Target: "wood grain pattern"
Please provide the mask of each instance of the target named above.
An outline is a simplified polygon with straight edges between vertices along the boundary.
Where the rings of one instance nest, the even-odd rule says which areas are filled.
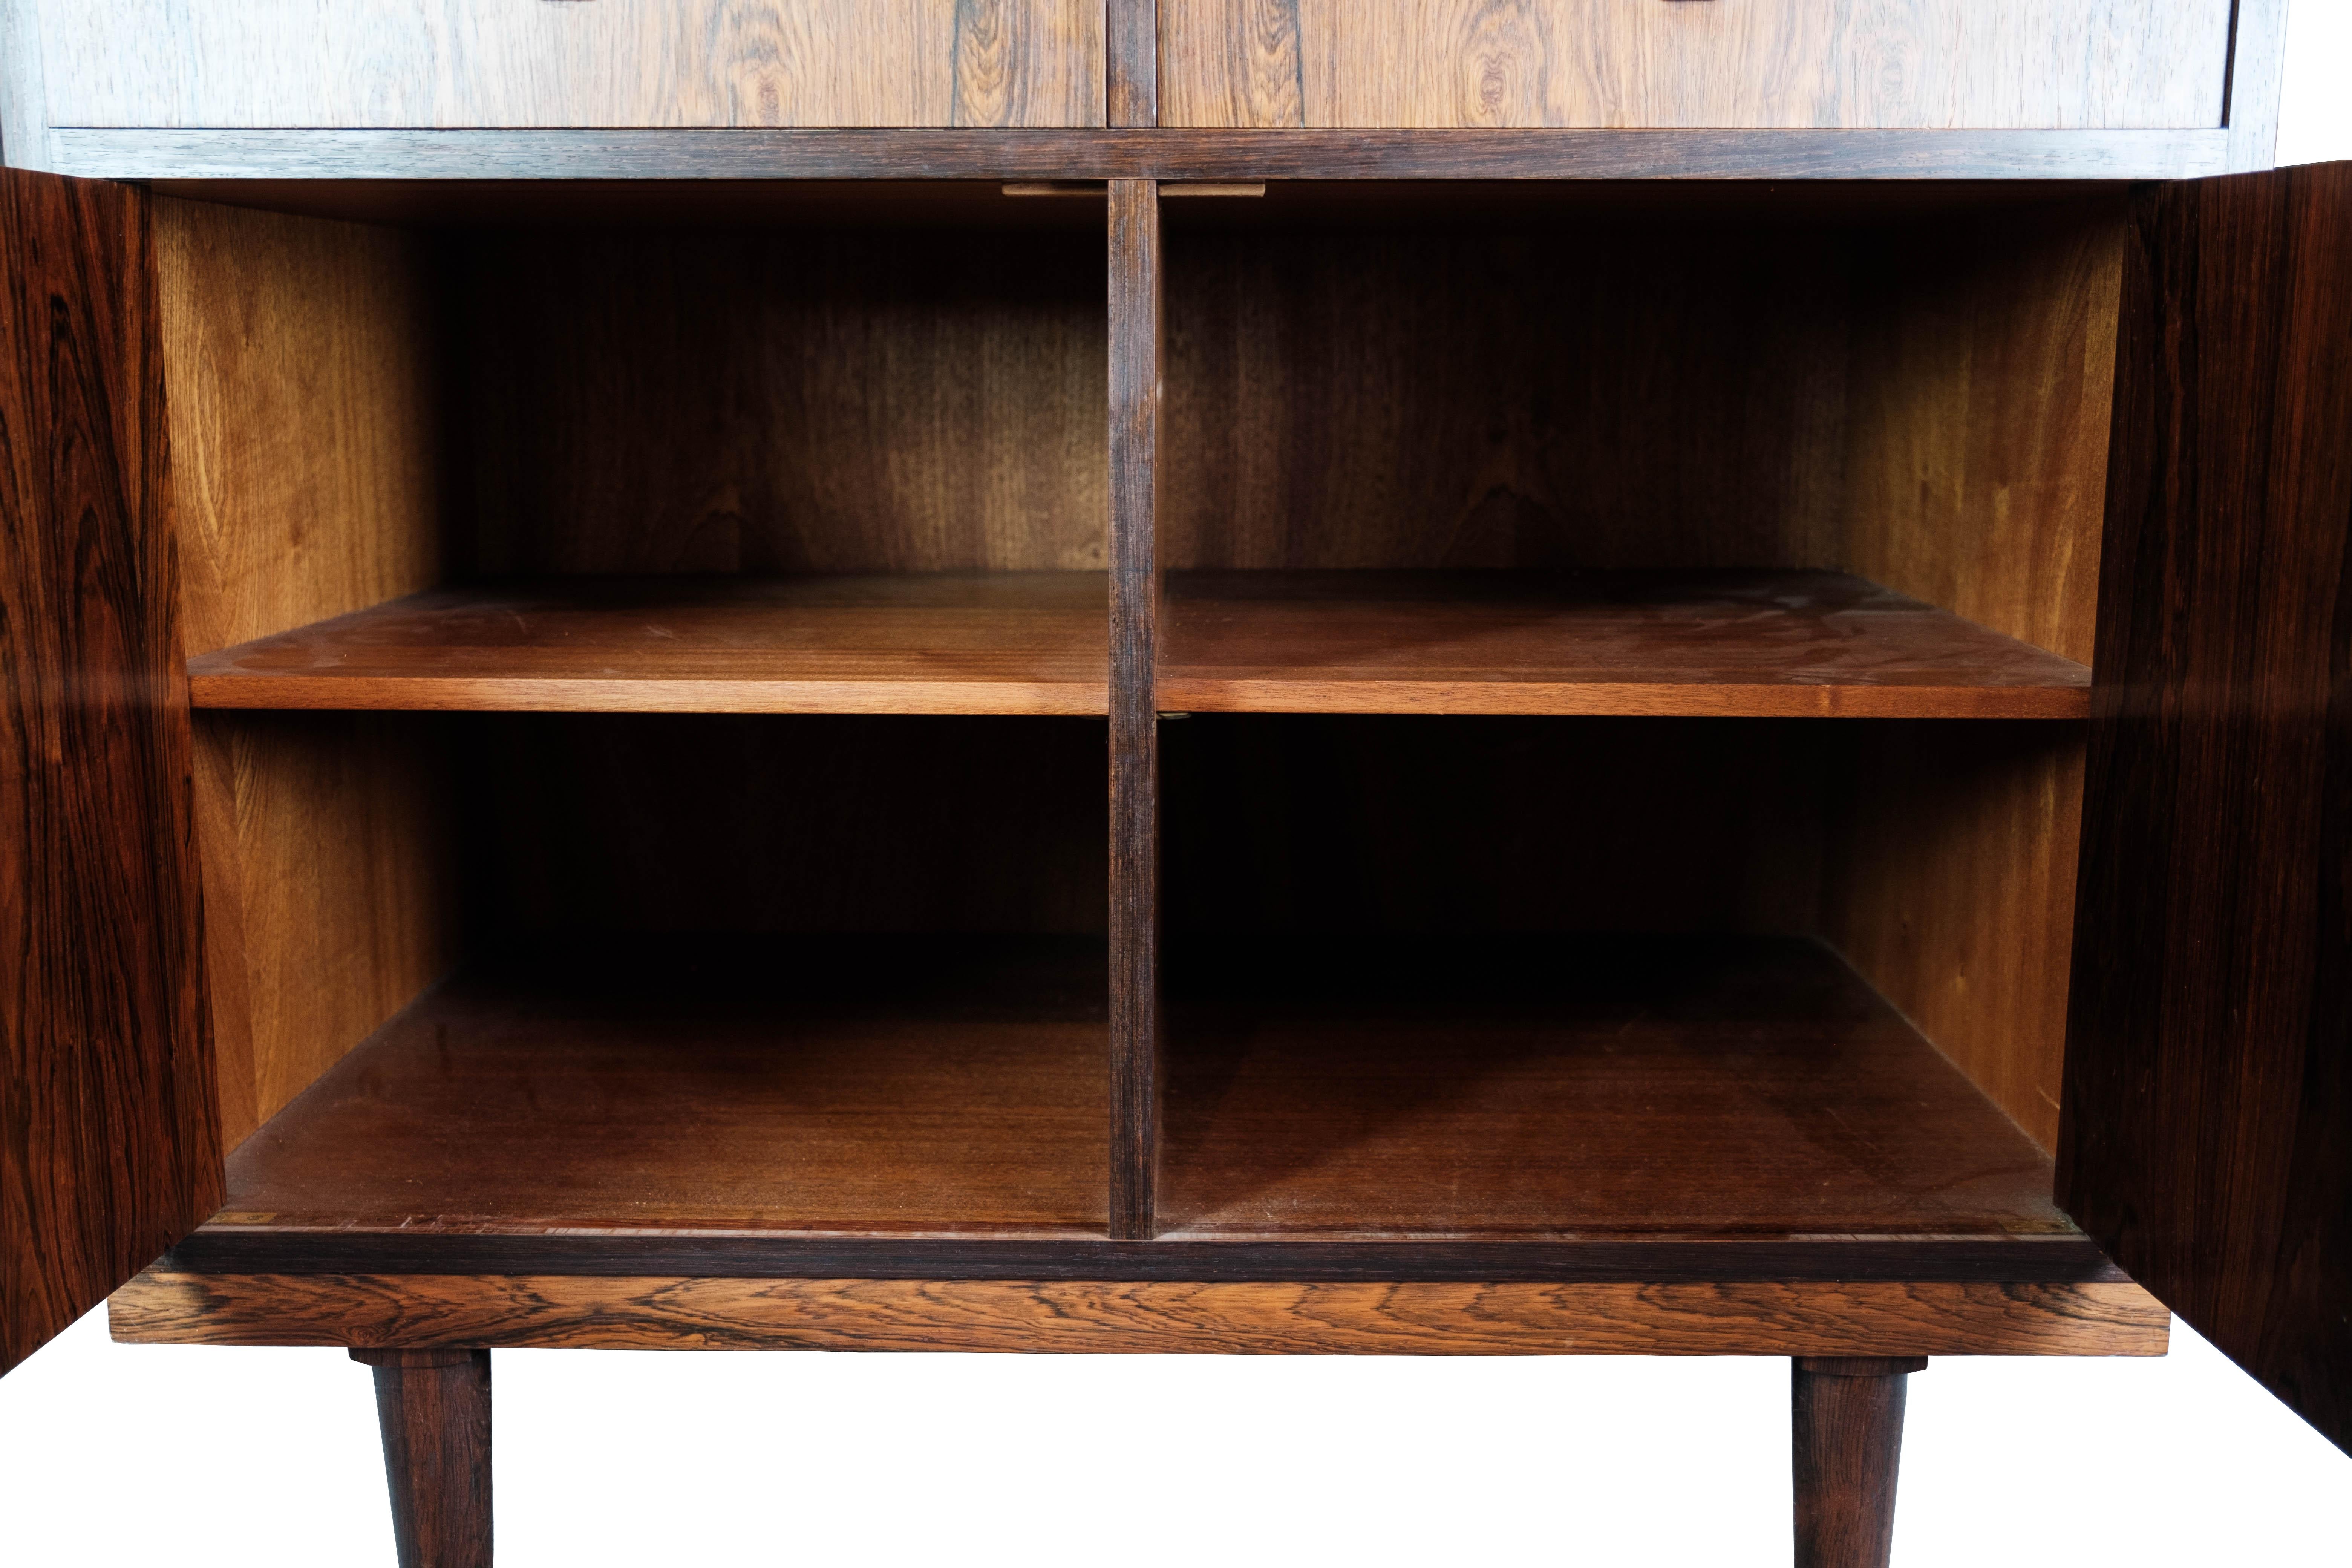
[[[938,576],[758,578],[557,578],[436,590],[190,660],[191,698],[200,708],[822,713],[962,713],[1102,715],[1108,708],[1106,592],[1101,573]]]
[[[1160,718],[1155,686],[1165,558],[1158,540],[1164,363],[1162,243],[1159,192],[1151,182],[1113,181],[1108,191],[1109,412],[1111,572],[1110,879],[1111,1016],[1110,1190],[1112,1237],[1147,1239],[1154,1234],[1160,1136],[1162,1024],[1158,967],[1160,945]]]
[[[2087,664],[2092,652],[2113,388],[2116,319],[2126,222],[2116,194],[2086,190],[2062,203],[2009,205],[1875,226],[1853,239],[1854,347],[1849,374],[1843,501],[1844,563],[1863,575],[2035,646]]]
[[[129,127],[1097,126],[1104,124],[1104,40],[1102,0],[606,0],[592,5],[507,4],[500,0],[260,0],[228,7],[135,0],[100,15],[71,4],[45,5],[40,24],[51,125]]]
[[[205,901],[206,969],[219,1076],[224,1146],[234,1149],[332,1064],[451,968],[457,956],[459,921],[451,759],[442,734],[415,721],[373,715],[206,714],[196,722],[196,801]]]
[[[2231,12],[2228,0],[1905,0],[1889,5],[1771,0],[1702,5],[1621,5],[1603,0],[1163,0],[1160,71],[1162,124],[1189,127],[1827,127],[2042,128],[2210,127],[2221,125]]]
[[[1158,81],[1158,46],[1160,26],[1157,0],[1107,0],[1108,59],[1107,64],[1108,126],[1122,128],[1157,127],[1159,121]]]
[[[1199,945],[1172,953],[1161,1232],[1180,1237],[1580,1236],[1629,1233],[2053,1234],[2072,1228],[2052,1204],[2050,1161],[1853,973],[1815,944],[1784,939],[1491,938]]]
[[[431,586],[445,568],[443,394],[430,245],[414,234],[166,199],[156,205],[158,265],[174,473],[184,539],[181,604],[190,648],[215,649],[358,610]],[[226,1144],[233,1148],[337,1058],[448,969],[455,942],[446,784],[426,732],[375,721],[204,718],[196,728],[195,803],[206,897],[206,962]]]
[[[2046,1152],[2056,1148],[2083,795],[2084,735],[2079,725],[1972,725],[1965,735],[1933,722],[1865,727],[1834,787],[1823,878],[1822,932],[1851,963]]]
[[[160,199],[156,205],[158,269],[174,471],[185,557],[182,587],[188,647],[201,653],[361,609],[432,586],[443,573],[441,396],[429,245],[418,236],[387,228],[292,217],[211,203]]]
[[[458,259],[450,325],[467,378],[452,416],[468,430],[471,450],[450,531],[472,551],[451,566],[457,575],[1101,570],[1108,564],[1104,284],[1099,240],[1078,234],[950,230],[925,238],[886,228],[718,233],[689,229],[514,232],[478,237]]]
[[[352,1358],[373,1368],[399,1568],[491,1568],[493,1558],[490,1355],[487,1350],[352,1350]]]
[[[1171,581],[1168,633],[1158,681],[1161,706],[1187,711],[1402,712],[1507,714],[2080,718],[2088,712],[2089,669],[1849,575],[1823,573],[1408,574],[1182,574]]]
[[[2194,178],[2224,170],[2227,131],[1686,131],[1247,132],[1128,129],[1092,131],[520,130],[516,131],[174,131],[80,129],[49,132],[50,163],[59,171],[87,177],[155,180],[774,180],[780,168],[806,180],[1271,179],[1741,179],[2000,180]]]
[[[1796,1568],[1889,1568],[1908,1376],[1927,1365],[1923,1358],[1797,1357],[1791,1365],[1792,1464]]]
[[[434,991],[354,1050],[231,1156],[222,1223],[455,1232],[740,1230],[1007,1235],[1101,1234],[1105,1218],[1104,1029],[1099,943],[770,941],[659,944],[645,940],[551,943],[550,955],[474,971]]]
[[[187,727],[149,202],[142,192],[0,171],[0,1373],[18,1363],[204,1217],[218,1201],[220,1137],[204,1002]]]
[[[1883,1284],[1613,1285],[1190,1283],[553,1279],[470,1276],[195,1276],[152,1270],[112,1297],[110,1322],[116,1339],[135,1343],[533,1346],[604,1348],[1367,1354],[2163,1354],[2170,1321],[2161,1307],[2133,1284],[2010,1286]]]
[[[2344,1044],[2352,1013],[2352,832],[2345,704],[2352,691],[2352,449],[2345,411],[2352,388],[2352,165],[2329,164],[2139,193],[2126,279],[2060,1161],[2061,1199],[2126,1268],[2338,1446],[2352,1446],[2352,1087]]]

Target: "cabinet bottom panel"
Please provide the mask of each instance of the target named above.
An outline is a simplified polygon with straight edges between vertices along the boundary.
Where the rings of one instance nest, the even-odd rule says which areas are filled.
[[[2000,1285],[1959,1283],[1529,1284],[999,1281],[447,1276],[206,1276],[150,1269],[111,1298],[113,1337],[126,1342],[384,1347],[514,1347],[1226,1353],[1933,1355],[1963,1354],[2164,1354],[2170,1320],[2163,1306],[2133,1283]]]

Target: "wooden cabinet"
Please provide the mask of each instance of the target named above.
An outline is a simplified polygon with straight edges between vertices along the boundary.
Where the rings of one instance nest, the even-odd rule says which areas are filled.
[[[1714,132],[1667,144],[1575,130],[1274,135],[1151,126],[1174,32],[1124,5],[1106,17],[1107,131],[453,131],[455,153],[335,132],[52,131],[47,152],[150,188],[8,171],[5,788],[18,876],[0,910],[15,980],[0,1097],[11,1361],[110,1290],[126,1340],[350,1346],[375,1367],[406,1562],[487,1561],[488,1350],[520,1345],[1790,1355],[1805,1563],[1881,1560],[1903,1379],[1925,1355],[2159,1353],[2172,1304],[2340,1442],[2352,1352],[2334,1308],[2345,1263],[2335,740],[2352,332],[2352,166],[2192,179],[1650,181],[1662,156],[1754,172],[2153,172],[2263,152],[2236,119],[2192,132]],[[2231,101],[2261,120],[2243,54]]]

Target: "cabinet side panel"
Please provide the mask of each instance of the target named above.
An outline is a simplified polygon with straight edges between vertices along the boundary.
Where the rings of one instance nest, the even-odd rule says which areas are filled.
[[[407,715],[208,712],[196,716],[196,799],[204,862],[208,971],[215,1000],[225,1144],[233,1149],[348,1051],[450,969],[458,955],[454,846],[444,733],[435,719]]]
[[[2011,207],[1893,227],[1861,243],[1846,449],[1843,566],[2005,633],[2085,663],[2092,655],[2113,387],[2115,326],[2126,218],[2117,200],[2105,196]],[[2056,1141],[2082,787],[2082,733],[2072,724],[1949,728],[1868,725],[1858,737],[1851,797],[1832,837],[1825,931],[1851,962],[2046,1150]]]
[[[219,1133],[203,1001],[189,790],[190,752],[169,502],[149,210],[143,193],[10,170],[0,174],[0,1371],[17,1363],[203,1219],[220,1201]]]
[[[2126,267],[2059,1172],[2060,1201],[2125,1268],[2340,1446],[2352,1437],[2352,164],[2152,187],[2139,197]]]
[[[1832,814],[1824,880],[1824,932],[1848,961],[2046,1152],[2057,1137],[2074,891],[2082,805],[2083,734],[2077,723],[1864,722],[1856,727],[1852,770],[1841,779],[1850,795]]]
[[[422,239],[392,230],[167,198],[157,201],[156,235],[174,467],[184,540],[183,615],[191,649],[214,649],[362,608],[433,585],[443,565],[436,313],[432,258]],[[225,1138],[231,1148],[443,971],[450,957],[446,815],[432,790],[419,729],[326,714],[299,718],[205,714],[198,720],[194,795],[208,915],[206,933]]]

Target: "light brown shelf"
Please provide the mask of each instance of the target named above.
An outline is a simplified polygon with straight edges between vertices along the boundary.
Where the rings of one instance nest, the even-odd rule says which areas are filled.
[[[1097,715],[1108,711],[1108,589],[1099,572],[856,576],[555,578],[432,591],[190,659],[191,699],[198,708]]]
[[[1191,711],[2039,719],[2079,719],[2088,714],[2088,668],[1849,574],[1805,571],[1559,573],[1197,572],[1171,576],[1157,700],[1160,709]]]
[[[1106,966],[1098,942],[775,938],[688,949],[604,948],[474,972],[428,994],[354,1049],[232,1155],[222,1225],[449,1234],[724,1231],[846,1235],[1099,1236],[1106,1223]]]
[[[1445,943],[1417,940],[1306,946],[1273,941],[1173,954],[1160,1213],[1168,1235],[1192,1239],[1549,1239],[1678,1236],[2049,1237],[2074,1231],[2053,1203],[2052,1161],[1828,949],[1801,939],[1553,938]]]

